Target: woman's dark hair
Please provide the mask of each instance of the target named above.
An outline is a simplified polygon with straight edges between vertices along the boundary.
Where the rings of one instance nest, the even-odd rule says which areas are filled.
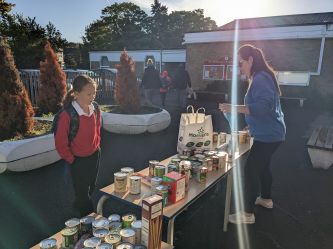
[[[66,107],[67,107],[71,104],[74,99],[74,92],[81,92],[84,86],[91,84],[92,85],[96,86],[96,82],[93,79],[86,75],[79,75],[75,77],[72,83],[72,89],[69,91],[68,91],[66,96],[63,102],[63,106]]]
[[[273,68],[269,65],[268,64],[265,58],[264,54],[262,50],[254,46],[249,44],[245,44],[239,48],[238,53],[243,60],[249,60],[249,57],[253,57],[253,61],[251,69],[251,77],[252,77],[257,73],[261,71],[268,72],[266,73],[270,74],[274,82],[276,89],[280,96],[281,96],[281,91],[274,72]]]

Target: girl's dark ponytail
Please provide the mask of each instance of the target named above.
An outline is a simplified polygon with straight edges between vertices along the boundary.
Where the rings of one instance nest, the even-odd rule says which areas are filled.
[[[66,96],[63,102],[63,107],[65,108],[69,106],[72,102],[73,100],[74,102],[74,89],[72,88],[71,90],[67,92]]]

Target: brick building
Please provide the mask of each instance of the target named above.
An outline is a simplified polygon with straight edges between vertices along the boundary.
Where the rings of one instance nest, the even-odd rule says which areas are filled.
[[[238,34],[239,46],[248,43],[252,44],[262,49],[272,67],[276,70],[278,79],[285,97],[307,98],[315,98],[323,96],[327,98],[333,99],[333,12],[328,13],[321,13],[294,15],[253,18],[235,20],[221,27],[217,30],[208,32],[186,33],[184,37],[184,43],[186,47],[186,56],[187,68],[191,76],[193,83],[193,89],[200,91],[205,91],[210,85],[215,84],[226,85],[225,88],[221,87],[222,91],[230,91],[230,81],[232,73],[232,60],[236,26],[238,24]]]

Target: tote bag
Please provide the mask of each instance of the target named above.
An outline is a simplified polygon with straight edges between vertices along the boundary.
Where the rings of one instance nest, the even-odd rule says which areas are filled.
[[[205,115],[205,109],[202,107],[198,108],[195,113],[193,106],[187,106],[187,113],[182,113],[180,121],[179,132],[177,145],[177,149],[178,153],[182,154],[184,149],[212,149],[212,140],[213,132],[212,119],[211,115]]]

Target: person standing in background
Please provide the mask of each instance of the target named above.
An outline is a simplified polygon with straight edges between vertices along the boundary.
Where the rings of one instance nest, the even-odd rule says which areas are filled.
[[[169,90],[171,83],[171,78],[170,78],[168,73],[166,70],[162,72],[161,77],[161,82],[160,93],[162,102],[162,106],[165,107],[165,101],[167,93]]]
[[[161,84],[160,82],[160,78],[158,70],[155,69],[152,59],[148,59],[147,63],[147,67],[144,72],[142,80],[142,85],[144,89],[145,100],[145,104],[152,106],[153,104],[153,97],[158,94],[158,90],[159,90]]]
[[[281,108],[280,99],[281,92],[273,69],[269,66],[265,59],[263,51],[251,45],[247,44],[239,48],[238,55],[239,67],[242,73],[248,77],[250,81],[245,98],[244,105],[234,105],[223,103],[219,105],[219,109],[225,113],[230,113],[234,107],[236,112],[245,114],[245,119],[249,129],[250,133],[253,138],[253,142],[244,170],[244,176],[245,182],[244,186],[245,196],[244,206],[245,210],[229,215],[229,222],[236,224],[251,224],[255,223],[254,209],[256,204],[269,209],[273,208],[273,203],[271,194],[272,176],[270,165],[271,159],[273,154],[285,139],[286,129],[284,119],[284,115]]]
[[[173,79],[173,87],[176,89],[178,106],[182,108],[185,108],[186,106],[187,90],[187,88],[191,88],[191,80],[189,74],[185,69],[185,68],[184,64],[180,64],[178,67]]]

